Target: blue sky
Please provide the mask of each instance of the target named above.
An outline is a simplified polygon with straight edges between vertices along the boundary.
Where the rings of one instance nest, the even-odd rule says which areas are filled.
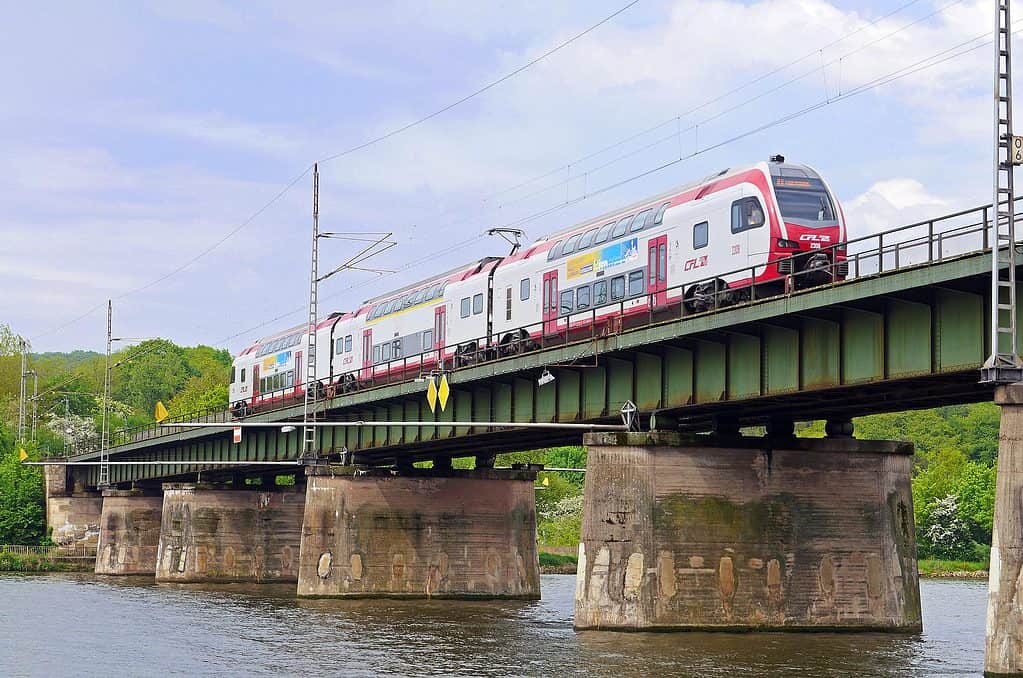
[[[67,3],[58,9],[23,3],[7,6],[1,46],[0,171],[0,320],[32,339],[35,350],[103,349],[105,299],[115,298],[115,333],[239,348],[258,336],[302,321],[307,292],[310,190],[308,177],[212,253],[155,286],[136,292],[224,237],[314,161],[429,113],[515,68],[620,8],[626,1],[465,3],[452,1],[428,3]],[[506,252],[503,241],[479,236],[487,228],[562,208],[522,224],[531,238],[727,166],[762,159],[777,151],[822,170],[843,200],[853,237],[989,200],[991,50],[988,46],[593,196],[594,191],[878,78],[991,30],[990,0],[919,0],[890,17],[875,21],[909,1],[765,0],[644,0],[622,15],[518,76],[417,128],[321,167],[321,220],[323,229],[393,231],[398,244],[379,265],[400,272],[383,278],[352,272],[323,285],[324,311],[351,309],[368,297],[475,257]],[[327,243],[322,265],[340,262],[352,249],[344,243]],[[608,146],[661,123],[654,131],[582,161]],[[752,85],[748,82],[804,56],[804,60]],[[742,85],[741,91],[698,107]],[[544,179],[506,190],[550,171]]]

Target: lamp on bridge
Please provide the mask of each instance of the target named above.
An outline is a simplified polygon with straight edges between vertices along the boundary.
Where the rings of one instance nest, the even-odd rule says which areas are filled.
[[[543,386],[554,381],[555,381],[555,376],[545,367],[537,381],[539,386]]]

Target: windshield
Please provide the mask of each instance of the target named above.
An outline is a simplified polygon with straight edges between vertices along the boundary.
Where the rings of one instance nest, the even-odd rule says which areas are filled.
[[[786,220],[796,221],[807,226],[833,226],[837,220],[832,202],[826,191],[810,189],[779,189],[776,192],[782,216]]]

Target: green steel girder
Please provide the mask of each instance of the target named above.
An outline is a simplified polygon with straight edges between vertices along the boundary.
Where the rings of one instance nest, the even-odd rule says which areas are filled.
[[[580,440],[580,432],[560,430],[493,430],[486,427],[444,426],[453,421],[566,422],[616,420],[622,403],[631,399],[645,416],[655,410],[671,410],[687,428],[704,428],[715,413],[732,413],[746,423],[758,423],[773,415],[804,419],[906,409],[989,398],[991,389],[977,384],[977,371],[987,355],[987,256],[973,255],[684,318],[677,318],[610,335],[459,369],[449,375],[452,392],[446,409],[431,413],[426,404],[424,383],[406,382],[343,395],[320,404],[329,419],[349,421],[424,421],[422,426],[319,429],[320,451],[331,454],[346,449],[367,463],[388,463],[397,458],[420,459],[509,451]],[[111,459],[236,460],[257,462],[296,459],[301,450],[301,433],[270,428],[245,430],[240,444],[232,444],[230,432],[196,428],[112,448]],[[156,466],[112,467],[114,482],[155,481],[200,471],[177,463],[172,469]],[[281,422],[301,419],[301,406],[250,416],[247,421]],[[535,380],[545,366],[557,377],[544,387]],[[91,485],[99,473],[83,469]],[[96,452],[76,459],[96,459]]]

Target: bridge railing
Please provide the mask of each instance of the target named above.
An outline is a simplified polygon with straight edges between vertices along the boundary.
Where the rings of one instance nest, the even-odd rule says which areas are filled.
[[[741,304],[758,302],[806,290],[838,285],[915,266],[932,264],[988,249],[991,205],[984,205],[880,232],[784,257],[667,288],[645,277],[642,293],[602,304],[593,298],[591,307],[558,315],[557,319],[546,320],[487,336],[482,336],[460,343],[455,357],[446,361],[436,349],[330,375],[325,383],[314,385],[327,398],[418,379],[435,371],[451,371],[494,360],[507,359],[527,351],[569,344],[586,344],[600,337],[659,322],[712,313]],[[271,412],[297,405],[303,394],[301,385],[261,394],[275,405],[260,408],[260,412]],[[117,431],[117,444],[155,438],[181,431],[153,425]],[[248,413],[209,409],[168,419],[164,423],[179,421],[224,422]],[[767,282],[763,275],[771,268],[784,274]],[[808,265],[814,255],[823,255],[813,267]],[[580,359],[589,351],[583,348]]]
[[[37,556],[49,559],[95,559],[97,554],[97,547],[82,544],[68,545],[64,546],[60,545],[41,546],[35,545],[6,545],[0,544],[0,554],[7,553],[24,556],[29,555]]]

